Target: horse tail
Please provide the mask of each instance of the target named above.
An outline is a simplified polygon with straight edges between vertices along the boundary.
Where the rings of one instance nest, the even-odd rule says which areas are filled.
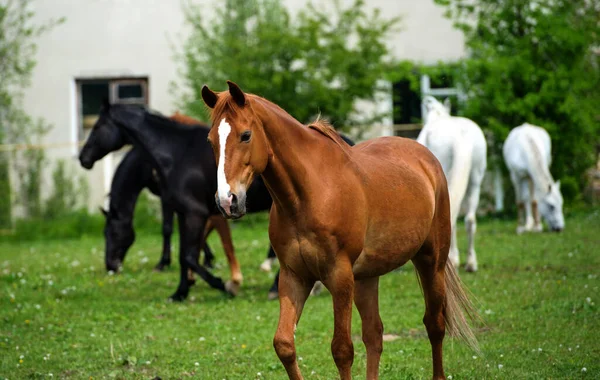
[[[460,211],[461,205],[470,179],[472,164],[472,157],[473,151],[472,147],[459,141],[453,144],[453,159],[448,180],[450,200],[451,215],[451,219],[453,223],[455,222]],[[452,228],[455,228],[454,224]]]
[[[469,319],[473,322],[480,322],[481,319],[470,299],[464,286],[453,264],[448,260],[445,269],[445,279],[446,295],[444,315],[446,328],[450,336],[456,337],[462,340],[471,348],[480,355],[479,345],[472,329],[471,328],[467,319]]]

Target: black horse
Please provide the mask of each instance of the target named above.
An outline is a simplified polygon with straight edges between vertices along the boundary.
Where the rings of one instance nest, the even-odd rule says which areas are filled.
[[[174,208],[178,215],[180,238],[180,282],[178,288],[171,298],[177,301],[183,301],[189,293],[188,268],[192,269],[212,287],[236,295],[241,281],[241,275],[235,257],[228,257],[232,271],[232,280],[225,284],[220,278],[213,276],[198,260],[200,247],[204,246],[204,232],[207,219],[212,215],[219,214],[213,198],[217,188],[216,179],[216,165],[212,151],[207,140],[208,128],[184,125],[173,121],[135,106],[105,104],[79,157],[81,164],[84,168],[91,168],[94,162],[127,144],[132,144],[141,149],[156,169],[159,179],[160,195]],[[257,181],[254,186],[263,186],[264,190],[254,192],[259,195],[254,199],[248,199],[248,211],[261,211],[260,208],[270,208],[272,201],[264,184]]]
[[[127,153],[115,171],[111,185],[109,206],[108,210],[101,209],[106,219],[104,231],[105,239],[105,264],[108,271],[118,271],[124,260],[127,252],[135,240],[135,234],[133,226],[133,221],[135,206],[140,193],[145,187],[155,195],[160,197],[160,187],[151,164],[140,148],[135,147]],[[163,247],[161,258],[155,269],[160,271],[171,264],[171,237],[173,229],[173,219],[174,211],[172,206],[166,201],[161,198]],[[203,249],[205,253],[204,258],[204,265],[211,268],[214,257],[209,246],[205,243]]]

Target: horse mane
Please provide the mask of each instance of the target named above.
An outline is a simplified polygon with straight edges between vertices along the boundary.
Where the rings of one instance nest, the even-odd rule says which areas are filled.
[[[345,142],[333,127],[332,127],[330,123],[317,117],[315,121],[308,125],[307,127],[316,131],[328,138],[334,141],[344,152],[348,153],[350,146],[346,141]]]
[[[242,107],[238,105],[228,91],[220,92],[219,94],[217,102],[211,112],[211,120],[213,124],[219,119],[222,114],[226,111],[235,118],[237,114],[241,111]],[[344,141],[341,137],[328,122],[317,117],[315,121],[307,125],[308,128],[316,131],[335,142],[345,153],[349,153],[350,145]],[[245,106],[252,108],[252,103],[248,100],[258,100],[266,103],[277,110],[289,115],[288,113],[276,104],[256,95],[246,93],[245,96],[247,100]]]
[[[174,114],[169,117],[172,120],[181,124],[186,125],[199,125],[204,127],[208,127],[209,126],[205,123],[187,115],[183,114],[178,111],[177,110]]]
[[[214,125],[216,121],[217,122],[221,115],[227,111],[235,118],[238,115],[242,108],[235,101],[228,91],[218,92],[217,102],[212,110],[209,108],[210,113],[211,121]],[[247,100],[258,96],[248,94],[244,94]],[[246,105],[249,106],[250,102],[247,102]]]

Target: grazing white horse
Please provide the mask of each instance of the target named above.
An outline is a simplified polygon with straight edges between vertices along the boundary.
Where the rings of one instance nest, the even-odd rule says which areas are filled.
[[[474,240],[476,229],[476,212],[479,202],[481,185],[486,169],[487,144],[483,133],[479,126],[469,119],[451,116],[449,103],[442,104],[432,96],[427,96],[422,100],[426,113],[426,123],[419,135],[417,141],[429,148],[441,163],[448,182],[451,209],[452,235],[449,258],[457,268],[459,264],[459,254],[456,235],[457,218],[464,202],[466,209],[465,223],[468,236],[468,252],[465,270],[475,272],[478,267],[474,244]]]
[[[550,136],[543,128],[526,123],[513,129],[508,136],[503,147],[503,154],[505,162],[510,172],[511,179],[515,190],[519,214],[518,221],[517,233],[530,232],[541,232],[543,228],[539,213],[541,214],[551,230],[558,232],[564,229],[565,223],[562,209],[563,199],[560,190],[560,181],[555,182],[549,170],[551,162],[551,143]],[[525,214],[523,219],[523,210]]]

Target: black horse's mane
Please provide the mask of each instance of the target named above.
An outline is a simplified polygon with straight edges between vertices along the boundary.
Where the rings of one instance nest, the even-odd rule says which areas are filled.
[[[155,110],[151,109],[146,106],[137,106],[118,104],[120,105],[112,105],[112,107],[130,112],[141,113],[145,121],[157,126],[175,129],[185,132],[186,131],[195,131],[199,129],[209,130],[208,126],[199,123],[197,124],[185,124],[175,121]]]

